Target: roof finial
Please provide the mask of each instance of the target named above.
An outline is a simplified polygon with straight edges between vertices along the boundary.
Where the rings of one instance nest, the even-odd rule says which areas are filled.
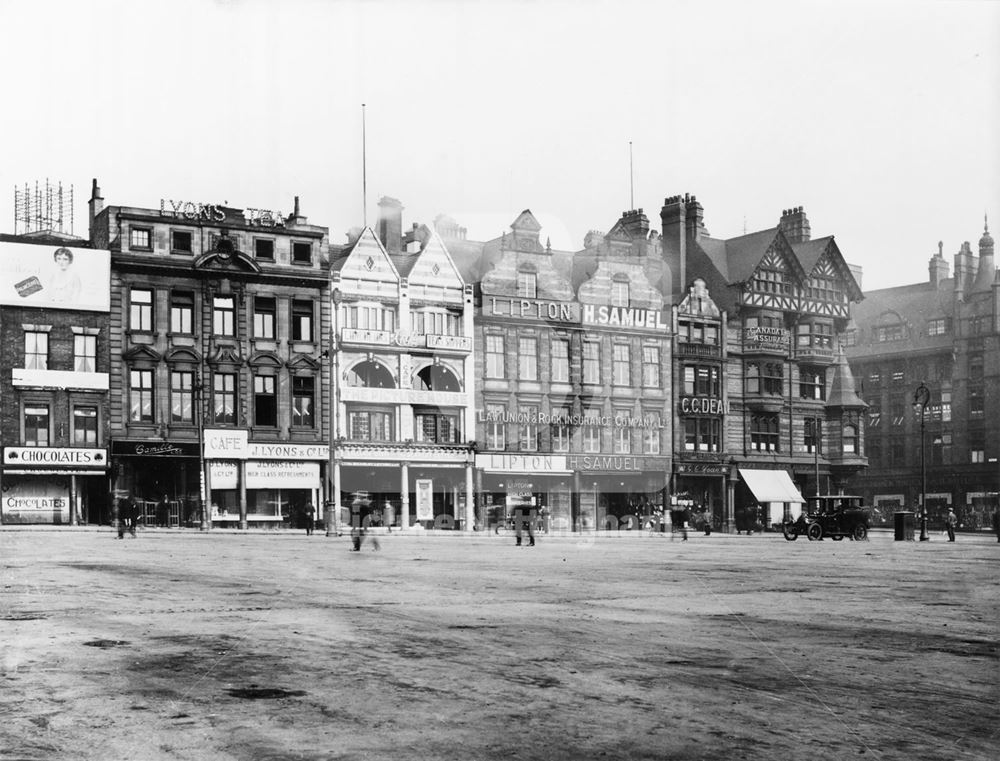
[[[988,215],[986,211],[984,211],[984,232],[988,233]]]

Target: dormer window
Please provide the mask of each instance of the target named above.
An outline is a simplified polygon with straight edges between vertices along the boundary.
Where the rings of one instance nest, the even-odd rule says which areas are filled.
[[[629,283],[627,279],[617,278],[612,281],[611,288],[611,305],[617,307],[629,307]]]
[[[533,299],[537,297],[537,277],[535,272],[522,270],[517,272],[517,282],[516,295],[521,298],[529,298]]]

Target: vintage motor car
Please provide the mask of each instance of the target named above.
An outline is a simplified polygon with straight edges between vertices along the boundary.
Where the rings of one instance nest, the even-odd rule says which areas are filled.
[[[860,541],[868,538],[869,510],[864,506],[862,497],[849,495],[823,495],[808,497],[808,508],[794,521],[786,521],[781,525],[786,540],[793,541],[802,533],[811,541],[818,541],[828,536],[834,540],[842,540],[845,536]]]

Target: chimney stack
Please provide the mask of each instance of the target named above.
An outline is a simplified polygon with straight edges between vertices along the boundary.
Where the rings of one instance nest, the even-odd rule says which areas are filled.
[[[955,276],[955,292],[958,300],[964,300],[964,295],[968,293],[976,273],[978,258],[972,253],[970,243],[966,240],[962,245],[959,252],[955,256],[954,272]]]
[[[673,296],[683,296],[683,292],[686,287],[686,210],[689,198],[678,195],[666,198],[660,212],[663,242],[665,252],[669,252],[668,257],[672,260],[676,255],[676,260],[667,261],[673,275]],[[676,254],[670,251],[674,246],[676,240]]]
[[[624,211],[621,220],[623,226],[632,238],[640,238],[644,240],[649,230],[649,219],[644,213],[643,209],[640,208],[636,210]]]
[[[783,210],[779,224],[780,229],[789,241],[792,244],[807,242],[810,240],[811,234],[810,226],[807,218],[802,206]]]
[[[704,235],[708,235],[704,227],[703,222],[704,211],[702,206],[696,199],[694,195],[689,196],[685,193],[685,204],[686,226],[688,238],[697,241]]]
[[[933,288],[937,289],[943,281],[949,277],[949,267],[948,263],[943,256],[943,242],[939,241],[938,248],[938,253],[930,259],[929,268],[930,283]]]
[[[391,254],[401,253],[403,244],[402,237],[402,216],[403,206],[399,200],[388,196],[383,196],[379,201],[378,236],[387,252]]]
[[[103,209],[103,198],[95,177],[92,182],[92,192],[91,197],[88,203],[88,235],[91,242],[93,242],[95,233],[94,226],[95,219]]]

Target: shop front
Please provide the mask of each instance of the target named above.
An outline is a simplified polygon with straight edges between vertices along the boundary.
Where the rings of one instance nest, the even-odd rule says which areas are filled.
[[[472,510],[472,466],[469,449],[459,447],[394,446],[388,447],[348,445],[338,450],[335,478],[338,483],[342,524],[348,527],[405,528],[452,530],[467,530],[471,528]]]
[[[477,523],[481,529],[491,530],[507,524],[517,511],[534,514],[542,527],[549,531],[572,531],[577,519],[577,509],[574,504],[574,477],[567,464],[567,456],[554,454],[525,454],[481,453],[476,455],[477,487],[481,507],[477,516]]]
[[[693,528],[698,529],[727,532],[731,525],[732,519],[726,505],[726,480],[730,472],[730,466],[720,462],[678,460],[674,464],[674,485],[672,490],[673,496],[690,500],[691,524]]]
[[[629,455],[569,455],[566,463],[573,472],[579,499],[579,511],[576,529],[585,531],[594,529],[611,530],[635,530],[650,525],[663,526],[664,505],[670,470],[670,459],[665,457]]]
[[[302,526],[307,505],[312,505],[317,519],[324,519],[321,472],[329,456],[328,444],[252,442],[246,430],[207,429],[205,433],[204,448],[207,465],[210,518],[213,527],[233,527],[296,528]]]
[[[200,476],[200,455],[198,441],[137,440],[115,439],[112,443],[112,452],[114,481],[112,485],[116,514],[127,500],[135,500],[139,508],[139,525],[167,527],[190,527],[199,525],[201,520]]]
[[[786,470],[756,469],[743,466],[738,469],[740,482],[737,489],[736,520],[738,532],[744,530],[749,532],[769,529],[787,520],[796,518],[803,508],[805,501],[798,489]]]
[[[108,522],[107,451],[102,448],[3,447],[3,471],[0,481],[2,496],[0,503],[0,518],[3,524],[31,524],[74,525],[91,522]]]

